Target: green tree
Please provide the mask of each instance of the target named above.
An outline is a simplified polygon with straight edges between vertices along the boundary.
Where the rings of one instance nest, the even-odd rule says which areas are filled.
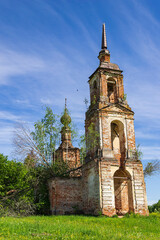
[[[14,161],[9,161],[5,155],[0,154],[0,192],[0,196],[2,197],[8,195],[13,192],[16,192],[22,189],[23,189],[24,182],[23,182],[26,178],[27,170],[22,163]],[[28,186],[26,182],[26,187]]]
[[[35,156],[34,159],[37,163],[38,164],[42,164],[43,166],[51,168],[52,161],[53,155],[54,152],[59,140],[60,132],[59,116],[53,113],[52,109],[48,107],[46,107],[45,112],[45,116],[39,121],[35,122],[34,127],[34,131],[31,131],[29,127],[26,125],[22,124],[18,124],[15,129],[14,139],[14,143],[15,151],[16,155],[22,159],[26,158],[31,152]]]
[[[38,162],[37,163],[49,168],[53,170],[54,169],[50,166],[53,164],[53,154],[56,150],[56,146],[58,146],[60,138],[60,134],[62,125],[60,123],[59,116],[53,113],[52,109],[48,107],[46,107],[45,112],[45,116],[34,124],[34,131],[31,131],[27,125],[22,124],[18,124],[18,125],[15,130],[14,138],[14,142],[15,152],[17,156],[21,156],[22,159],[26,158],[27,155],[29,157],[31,151],[34,156],[34,161]],[[77,136],[77,131],[74,125],[70,120],[69,126],[72,136],[72,140],[76,138]],[[64,110],[68,115],[68,111],[66,108],[65,110]]]
[[[31,200],[35,208],[35,212],[39,214],[48,214],[49,204],[48,181],[51,177],[60,176],[68,176],[68,168],[67,164],[61,161],[56,162],[52,161],[54,152],[59,141],[60,132],[61,126],[59,122],[59,116],[53,113],[52,109],[46,106],[45,112],[45,116],[39,121],[34,124],[34,131],[31,132],[29,128],[21,124],[16,128],[15,133],[14,141],[15,149],[16,154],[21,156],[22,160],[23,158],[24,165],[28,172],[28,176],[32,179],[32,183],[30,183],[30,186],[33,191],[31,195],[35,197]],[[65,123],[66,118],[63,118],[63,125],[67,124],[73,135],[75,136],[76,131],[74,131],[72,126],[71,119],[69,119],[69,123]],[[68,114],[66,107],[65,109],[65,113]]]
[[[149,211],[150,213],[155,212],[159,212],[160,214],[160,199],[158,202],[152,205],[148,206]]]
[[[7,157],[6,157],[1,154],[0,155],[0,208],[0,215],[7,214],[11,215],[24,213],[25,215],[33,213],[34,211],[33,201],[34,201],[34,194],[33,184],[34,180],[32,175],[27,173],[29,172],[28,171],[24,164],[19,162],[13,161],[8,160]]]
[[[36,144],[36,146],[40,153],[40,157],[43,156],[42,161],[44,157],[46,161],[46,162],[51,163],[53,155],[53,153],[55,150],[56,144],[58,144],[59,135],[60,131],[60,127],[58,123],[58,116],[55,114],[53,114],[52,108],[46,107],[45,114],[44,118],[43,118],[39,121],[37,121],[34,125],[35,130],[31,133]]]

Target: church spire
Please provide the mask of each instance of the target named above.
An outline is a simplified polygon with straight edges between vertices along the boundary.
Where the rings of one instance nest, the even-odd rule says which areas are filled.
[[[71,118],[68,112],[67,105],[67,100],[65,97],[65,105],[64,112],[60,120],[63,125],[61,131],[61,142],[62,140],[61,146],[64,147],[73,147],[71,141],[71,127],[70,129]]]
[[[98,57],[101,63],[102,62],[110,62],[110,53],[108,49],[107,48],[106,32],[105,27],[105,23],[103,23],[102,28],[102,37],[101,52],[100,50],[99,55]]]
[[[106,36],[105,23],[103,23],[102,28],[102,42],[101,49],[107,49],[107,43]]]

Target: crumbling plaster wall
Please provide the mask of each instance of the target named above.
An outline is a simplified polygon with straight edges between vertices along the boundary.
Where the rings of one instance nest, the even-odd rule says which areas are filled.
[[[99,180],[99,165],[97,161],[96,160],[92,160],[84,165],[82,169],[82,187],[83,205],[83,210],[85,214],[93,214],[97,215],[100,210],[100,199]]]
[[[129,116],[126,120],[126,124],[127,128],[126,126],[127,134],[128,146],[128,150],[132,151],[136,149],[135,141],[135,137],[134,124],[134,120],[133,118],[129,118]]]

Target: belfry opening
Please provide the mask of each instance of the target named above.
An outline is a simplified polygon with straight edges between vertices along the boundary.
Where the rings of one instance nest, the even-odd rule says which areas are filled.
[[[107,86],[108,96],[108,102],[113,103],[115,103],[117,100],[116,85],[116,83],[114,79],[113,78],[109,78],[107,82]]]

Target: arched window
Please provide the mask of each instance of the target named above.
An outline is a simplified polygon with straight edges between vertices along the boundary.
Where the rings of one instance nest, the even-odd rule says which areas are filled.
[[[111,122],[111,143],[112,149],[114,153],[114,157],[120,161],[120,165],[123,166],[125,161],[125,139],[124,130],[124,126],[122,122],[118,120],[115,120]]]
[[[119,133],[119,129],[117,124],[116,123],[112,123],[111,126],[111,132],[112,146],[112,150],[119,152],[120,148],[120,144]]]

